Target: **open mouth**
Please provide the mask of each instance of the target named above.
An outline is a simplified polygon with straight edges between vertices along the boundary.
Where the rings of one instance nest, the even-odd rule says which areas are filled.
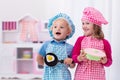
[[[58,35],[62,34],[60,32],[56,32],[57,36]]]

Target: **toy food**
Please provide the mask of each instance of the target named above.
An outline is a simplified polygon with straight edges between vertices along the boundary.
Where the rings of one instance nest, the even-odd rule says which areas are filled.
[[[48,55],[46,56],[47,58],[47,62],[51,62],[55,60],[55,57],[52,55]]]
[[[53,53],[47,53],[44,59],[46,65],[51,66],[55,66],[58,62],[63,63],[65,61],[63,60],[58,60],[57,56]]]
[[[97,61],[101,59],[101,58],[106,56],[104,51],[92,48],[87,48],[83,50],[85,51],[84,52],[86,53],[86,57],[90,60],[94,60]]]

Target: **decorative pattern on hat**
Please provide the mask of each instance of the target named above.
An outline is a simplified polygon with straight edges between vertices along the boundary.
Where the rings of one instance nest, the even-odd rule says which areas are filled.
[[[51,27],[54,21],[58,19],[59,18],[63,18],[67,21],[70,26],[72,30],[71,33],[66,39],[71,38],[75,32],[75,26],[72,21],[71,19],[67,14],[63,13],[60,13],[56,15],[50,19],[49,20],[48,26],[47,26],[51,37],[53,37],[52,30],[51,32]]]
[[[97,25],[102,26],[102,24],[108,24],[108,23],[104,17],[103,16],[101,12],[96,9],[92,7],[88,7],[84,9],[83,13],[82,20],[87,20]]]

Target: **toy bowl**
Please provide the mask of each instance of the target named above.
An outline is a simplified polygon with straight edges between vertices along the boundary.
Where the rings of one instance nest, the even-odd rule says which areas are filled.
[[[85,49],[84,50],[84,51],[86,54],[87,59],[92,60],[99,61],[101,58],[106,56],[104,51],[92,48],[87,48]]]

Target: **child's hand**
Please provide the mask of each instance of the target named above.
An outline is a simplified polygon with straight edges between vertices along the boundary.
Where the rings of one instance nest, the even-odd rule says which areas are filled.
[[[73,62],[72,58],[67,58],[65,59],[64,60],[64,64],[65,64],[69,65],[72,64],[72,60]]]
[[[86,60],[86,54],[83,49],[82,51],[81,49],[80,53],[81,54],[77,57],[78,61],[82,61]]]
[[[75,67],[75,63],[73,62],[72,58],[68,58],[64,59],[64,64],[68,65],[70,68],[74,68]]]
[[[102,57],[100,61],[100,63],[105,64],[107,61],[107,57]]]
[[[42,56],[38,54],[36,59],[39,65],[45,66],[44,65],[44,60]]]

